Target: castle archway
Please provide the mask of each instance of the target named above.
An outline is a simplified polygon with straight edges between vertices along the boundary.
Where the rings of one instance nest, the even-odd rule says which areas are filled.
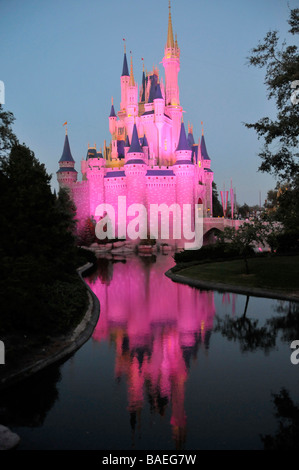
[[[221,232],[222,231],[217,228],[214,227],[210,229],[203,235],[203,245],[206,245],[215,243],[217,239],[217,237]]]

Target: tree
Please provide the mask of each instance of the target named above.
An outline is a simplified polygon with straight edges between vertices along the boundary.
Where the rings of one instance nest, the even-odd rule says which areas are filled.
[[[225,227],[223,232],[219,234],[219,242],[223,244],[228,242],[229,247],[233,250],[236,250],[243,259],[245,264],[246,274],[250,274],[249,273],[248,257],[252,251],[253,247],[255,243],[260,243],[264,244],[262,223],[258,221],[253,222],[244,222],[237,230],[233,227]]]
[[[77,321],[84,312],[87,297],[85,288],[76,273],[77,263],[77,251],[74,233],[75,225],[73,204],[65,190],[60,191],[58,197],[52,193],[50,185],[51,176],[47,173],[44,165],[38,161],[33,152],[27,146],[18,144],[7,129],[2,130],[6,124],[9,128],[13,118],[11,113],[5,114],[0,127],[0,146],[7,151],[0,159],[0,291],[1,303],[0,332],[24,330],[32,332],[49,332],[66,331],[73,321]]]
[[[245,123],[246,127],[255,129],[259,138],[264,138],[264,146],[260,153],[262,161],[259,171],[271,173],[281,180],[292,180],[298,173],[299,166],[298,162],[299,124],[299,99],[292,100],[292,93],[297,92],[293,87],[298,86],[299,74],[299,55],[297,45],[286,45],[285,40],[280,47],[278,31],[269,31],[262,42],[256,47],[251,50],[252,54],[249,58],[249,65],[266,69],[265,81],[268,91],[268,99],[275,99],[277,111],[276,119],[265,117],[254,123]],[[299,8],[290,11],[290,17],[288,21],[290,26],[289,33],[295,35],[299,33]]]
[[[18,143],[18,139],[13,132],[11,126],[15,119],[12,113],[7,111],[4,111],[2,106],[0,103],[0,157],[6,156],[9,151],[12,147],[14,145]]]
[[[245,202],[243,205],[238,208],[238,211],[242,218],[246,218],[249,217],[250,212],[250,208]]]
[[[221,204],[218,198],[218,194],[217,187],[215,182],[212,182],[212,196],[213,212],[213,216],[216,217],[221,217],[223,214],[223,209]]]
[[[276,214],[277,219],[283,223],[286,232],[296,234],[297,232],[297,238],[299,233],[299,174],[291,180],[289,184],[284,186],[283,191],[278,192],[278,204]]]

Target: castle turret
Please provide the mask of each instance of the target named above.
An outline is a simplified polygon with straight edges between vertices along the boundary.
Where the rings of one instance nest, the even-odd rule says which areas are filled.
[[[134,124],[130,147],[127,153],[127,160],[124,166],[127,183],[127,205],[128,207],[134,204],[140,204],[146,209],[146,182],[145,177],[147,170],[147,166],[144,160],[144,154],[139,141],[136,124]],[[139,232],[143,232],[143,236],[147,237],[147,217],[140,219]]]
[[[133,63],[131,55],[130,72],[130,76],[129,85],[127,91],[127,106],[126,110],[127,116],[125,120],[127,127],[127,131],[130,135],[132,132],[135,119],[138,115],[138,86],[135,82],[133,71]]]
[[[59,169],[56,174],[57,174],[57,178],[60,188],[62,186],[71,188],[73,184],[77,181],[77,172],[74,167],[75,166],[75,162],[72,156],[70,148],[69,141],[67,133],[67,129],[66,127],[65,141],[62,155],[59,161]]]
[[[149,147],[147,139],[146,134],[144,134],[142,142],[142,148],[144,155],[145,161],[148,165],[149,157]]]
[[[181,126],[179,140],[175,153],[176,161],[172,168],[176,177],[177,184],[176,189],[176,199],[181,209],[182,220],[181,227],[182,241],[184,237],[188,238],[187,233],[189,225],[187,219],[183,216],[184,206],[189,207],[191,219],[191,229],[194,230],[194,184],[193,186],[195,168],[191,160],[192,151],[188,142],[183,121],[182,120]]]
[[[117,116],[116,116],[114,107],[113,103],[113,99],[112,97],[111,104],[111,109],[109,117],[109,131],[112,135],[115,134],[116,130],[116,126]]]
[[[182,120],[181,125],[179,140],[175,153],[176,157],[176,163],[179,164],[187,164],[192,163],[191,160],[192,150],[187,139],[184,124]]]
[[[204,170],[204,175],[206,187],[206,193],[205,202],[206,200],[205,209],[205,215],[208,216],[212,216],[213,209],[212,200],[212,188],[213,176],[213,172],[211,169],[211,160],[208,154],[206,146],[205,139],[203,131],[202,132],[202,136],[200,146],[201,153]]]
[[[87,166],[86,175],[89,182],[89,194],[90,210],[90,214],[94,216],[95,215],[96,207],[104,201],[104,186],[103,182],[104,174],[104,169],[106,161],[103,157],[102,152],[97,152],[96,146],[92,147],[88,147],[87,158]]]
[[[120,81],[121,81],[121,95],[120,112],[121,114],[126,112],[125,111],[127,106],[127,92],[129,84],[130,78],[127,61],[126,53],[126,49],[125,47],[124,53],[123,66],[122,73]]]
[[[171,14],[170,0],[169,1],[169,12],[168,27],[167,40],[165,48],[163,60],[162,60],[165,71],[165,97],[167,112],[173,121],[173,137],[174,151],[177,144],[180,131],[180,122],[182,114],[182,109],[180,105],[178,79],[178,75],[180,68],[180,50],[178,46],[177,39],[174,42],[173,34]]]

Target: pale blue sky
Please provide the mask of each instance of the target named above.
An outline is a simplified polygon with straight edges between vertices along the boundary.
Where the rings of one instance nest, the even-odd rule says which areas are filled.
[[[126,38],[127,52],[132,51],[135,79],[140,85],[142,70],[142,57],[147,68],[157,65],[164,77],[162,62],[167,33],[168,13],[168,0],[83,0],[0,0],[0,78],[5,84],[5,109],[12,111],[16,118],[14,130],[21,142],[26,143],[53,176],[52,184],[57,190],[56,173],[64,142],[63,122],[68,121],[68,131],[72,153],[79,173],[81,159],[86,156],[88,142],[101,147],[105,139],[110,142],[108,118],[113,95],[116,113],[119,109],[120,93],[120,79],[123,57],[123,38]],[[261,161],[257,155],[262,144],[253,131],[245,128],[242,122],[254,122],[260,118],[274,113],[274,104],[268,101],[264,80],[264,72],[247,66],[245,58],[270,29],[278,29],[282,39],[287,38],[294,44],[294,38],[287,33],[289,8],[299,7],[299,0],[172,0],[172,19],[181,52],[181,69],[179,74],[180,100],[185,112],[183,121],[193,123],[195,141],[200,135],[203,120],[207,147],[218,190],[229,187],[231,178],[236,189],[238,203],[259,204],[259,190],[263,202],[269,189],[276,185],[273,177],[256,172]]]

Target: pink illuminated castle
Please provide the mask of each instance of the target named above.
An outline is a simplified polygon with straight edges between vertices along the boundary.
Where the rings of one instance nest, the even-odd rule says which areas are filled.
[[[81,162],[82,181],[77,181],[77,172],[74,167],[75,163],[71,153],[67,132],[57,175],[59,186],[67,186],[70,190],[77,209],[77,217],[81,226],[88,217],[96,217],[96,206],[104,203],[112,205],[117,213],[118,196],[126,196],[127,207],[131,204],[139,203],[148,207],[152,204],[166,204],[170,206],[175,203],[181,206],[188,203],[193,207],[197,204],[203,204],[203,213],[206,218],[212,216],[212,189],[213,173],[210,167],[211,162],[206,149],[204,134],[196,143],[193,136],[193,126],[188,125],[187,135],[182,117],[183,111],[179,96],[178,74],[180,69],[180,51],[177,40],[173,35],[171,13],[169,5],[168,33],[162,62],[165,70],[165,84],[156,67],[149,73],[142,72],[142,83],[139,90],[134,78],[132,56],[129,71],[125,49],[124,53],[122,73],[120,78],[121,92],[120,110],[116,113],[112,100],[111,111],[109,117],[110,145],[106,146],[106,140],[100,153],[95,147],[88,147],[87,156]]]

